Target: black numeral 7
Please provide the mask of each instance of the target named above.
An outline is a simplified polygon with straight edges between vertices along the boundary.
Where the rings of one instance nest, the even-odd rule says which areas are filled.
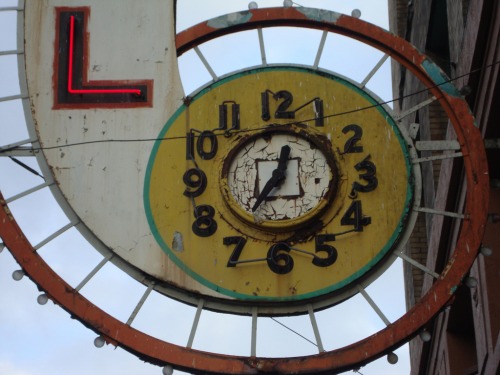
[[[233,236],[229,237],[224,237],[223,240],[223,244],[227,246],[230,245],[236,245],[227,263],[227,267],[235,267],[238,263],[239,258],[244,247],[247,241],[244,237],[238,236]]]

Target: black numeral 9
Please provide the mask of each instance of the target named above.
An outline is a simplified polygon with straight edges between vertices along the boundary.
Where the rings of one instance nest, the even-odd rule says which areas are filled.
[[[188,170],[187,170],[183,176],[183,182],[187,187],[183,194],[188,197],[197,197],[201,195],[205,190],[207,186],[207,178],[205,173],[201,169],[197,168],[193,168]]]

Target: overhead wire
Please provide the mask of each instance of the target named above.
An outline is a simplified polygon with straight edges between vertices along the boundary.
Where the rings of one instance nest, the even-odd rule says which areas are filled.
[[[313,118],[302,120],[299,123],[306,123],[314,121],[320,118],[325,119],[342,116],[385,106],[391,103],[430,91],[435,88],[448,84],[460,79],[471,75],[494,66],[500,64],[499,60],[492,63],[476,69],[471,70],[467,73],[454,77],[421,90],[396,98],[387,101],[381,102],[368,106],[345,111]],[[171,136],[173,137],[121,139],[108,139],[94,140],[70,143],[51,146],[42,146],[30,148],[33,151],[40,151],[67,148],[91,144],[108,143],[121,143],[144,142],[152,142],[178,140],[183,140],[187,138],[186,136]],[[281,124],[268,124],[264,126],[247,129],[232,130],[230,134],[235,134],[249,132],[256,132],[261,130],[268,129],[272,126],[281,127],[287,126],[298,123],[298,120]],[[14,147],[0,150],[0,154],[3,152],[19,149],[19,145]],[[214,134],[217,136],[225,136],[224,132]]]

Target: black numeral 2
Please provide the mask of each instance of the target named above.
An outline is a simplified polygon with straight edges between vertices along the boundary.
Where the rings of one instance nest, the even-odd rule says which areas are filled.
[[[363,147],[356,144],[361,140],[363,134],[363,130],[359,125],[351,124],[346,126],[341,130],[345,135],[349,132],[354,132],[354,134],[347,140],[345,144],[343,153],[359,153],[363,152]]]

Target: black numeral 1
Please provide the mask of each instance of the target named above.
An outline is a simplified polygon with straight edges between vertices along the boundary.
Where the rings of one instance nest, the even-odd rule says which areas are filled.
[[[213,130],[227,130],[228,124],[228,104],[231,104],[231,121],[232,121],[230,130],[240,130],[240,105],[234,102],[223,102],[223,104],[219,105],[219,127]]]
[[[323,102],[321,99],[317,98],[313,101],[313,105],[315,117],[315,126],[318,127],[323,127],[324,125],[324,115]]]

